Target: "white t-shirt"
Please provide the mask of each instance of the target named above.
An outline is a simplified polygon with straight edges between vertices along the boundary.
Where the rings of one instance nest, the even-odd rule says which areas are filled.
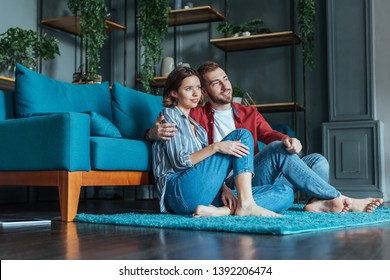
[[[214,110],[213,108],[214,114],[214,142],[218,142],[220,141],[227,135],[231,132],[236,129],[234,121],[233,113],[233,109],[231,108],[228,110]]]

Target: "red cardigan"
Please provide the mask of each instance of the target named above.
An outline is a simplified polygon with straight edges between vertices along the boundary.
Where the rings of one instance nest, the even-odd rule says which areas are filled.
[[[236,128],[244,128],[250,131],[254,138],[254,150],[255,154],[259,152],[258,141],[268,144],[274,141],[283,139],[288,136],[272,129],[268,123],[255,107],[247,106],[232,102],[234,119]],[[208,137],[209,143],[210,144],[214,142],[214,113],[210,104],[207,102],[204,107],[197,107],[191,110],[190,115],[193,119],[206,129]]]

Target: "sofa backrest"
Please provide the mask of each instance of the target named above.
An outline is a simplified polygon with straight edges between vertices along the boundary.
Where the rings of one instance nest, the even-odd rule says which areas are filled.
[[[118,83],[114,83],[112,89],[112,101],[113,121],[116,126],[124,137],[132,139],[143,140],[145,131],[153,126],[159,114],[164,107],[162,105],[162,96],[158,96],[146,93],[125,87]]]
[[[2,120],[11,119],[15,117],[14,114],[14,94],[11,92],[3,90],[0,90],[0,121]]]
[[[16,67],[15,92],[15,115],[18,117],[26,117],[42,113],[78,112],[94,111],[100,114],[110,120],[112,120],[111,101],[110,91],[108,82],[97,84],[74,84],[58,81],[33,71],[19,64]]]

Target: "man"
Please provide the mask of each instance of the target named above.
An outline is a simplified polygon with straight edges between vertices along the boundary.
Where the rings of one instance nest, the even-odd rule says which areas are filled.
[[[209,61],[204,63],[199,67],[198,71],[202,79],[203,94],[208,97],[208,101],[204,107],[198,107],[191,110],[190,116],[207,130],[209,144],[219,141],[236,128],[245,128],[252,133],[254,140],[255,159],[254,157],[255,174],[252,181],[252,186],[261,186],[269,191],[274,186],[279,186],[283,185],[294,190],[299,190],[309,195],[311,198],[305,207],[305,211],[320,212],[344,212],[348,211],[363,212],[372,212],[384,201],[379,198],[353,199],[343,195],[332,186],[328,184],[329,174],[329,166],[327,161],[321,154],[311,154],[302,158],[297,157],[303,147],[299,140],[273,130],[256,108],[239,104],[232,102],[232,86],[226,73],[217,63]],[[275,196],[261,197],[261,192],[261,188],[254,190],[254,196],[260,196],[261,198],[260,206],[276,212],[287,208],[292,204],[292,200],[287,191],[285,197],[280,198],[280,193],[275,193]],[[148,131],[146,138],[152,140],[169,140],[176,132],[175,124],[163,123],[161,118],[158,118],[153,128]],[[228,177],[222,189],[234,188],[234,180]],[[257,141],[261,141],[267,145],[260,153]],[[229,200],[222,200],[223,204],[231,203],[233,208],[236,202]]]

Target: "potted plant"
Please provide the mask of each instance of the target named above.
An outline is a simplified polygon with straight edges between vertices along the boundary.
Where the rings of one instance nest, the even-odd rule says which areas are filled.
[[[249,27],[251,34],[260,34],[262,30],[262,25],[264,24],[264,20],[263,20],[260,18],[255,18],[248,21],[247,24]]]
[[[140,44],[143,49],[142,56],[144,60],[141,69],[141,82],[146,91],[150,92],[151,88],[150,85],[154,78],[155,74],[155,68],[156,64],[160,64],[162,59],[162,43],[168,31],[168,0],[157,0],[151,1],[145,0],[141,0],[138,21],[140,27],[141,35]]]
[[[240,37],[241,36],[250,36],[251,34],[251,26],[246,22],[239,24]]]
[[[233,92],[232,94],[233,98],[233,102],[240,103],[241,105],[242,101],[243,97],[244,97],[244,93],[245,93],[240,86],[236,85],[233,85],[232,88]]]
[[[216,30],[220,33],[224,34],[225,39],[226,38],[231,37],[234,33],[234,25],[230,23],[226,22],[224,23],[220,23],[216,28]]]
[[[68,0],[68,7],[75,16],[80,16],[81,34],[82,41],[85,48],[86,56],[86,79],[89,81],[95,81],[98,77],[98,72],[100,68],[101,50],[107,37],[106,30],[107,27],[106,22],[108,11],[104,0]]]
[[[314,58],[314,43],[315,15],[316,13],[315,8],[316,4],[315,0],[299,0],[298,3],[297,10],[298,18],[298,22],[300,30],[302,36],[303,56],[304,62],[311,70],[315,67]]]
[[[47,60],[54,59],[55,55],[60,55],[57,39],[53,37],[47,38],[45,34],[41,35],[37,32],[33,30],[29,30],[16,27],[10,28],[5,32],[0,35],[0,63],[1,67],[13,73],[17,62],[35,71],[38,65],[39,59]]]

